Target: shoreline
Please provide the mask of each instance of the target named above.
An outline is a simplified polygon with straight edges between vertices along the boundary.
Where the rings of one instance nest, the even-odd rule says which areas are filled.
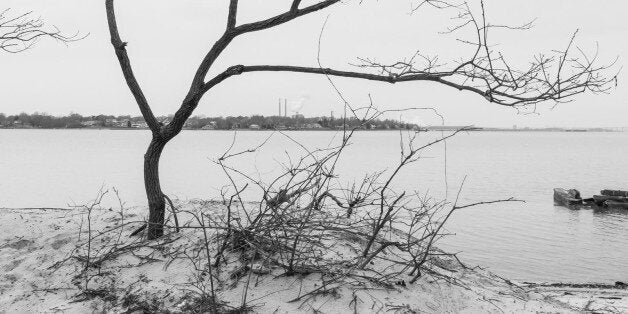
[[[519,133],[572,133],[576,134],[587,133],[624,133],[625,131],[598,128],[584,129],[559,129],[555,128],[541,129],[519,129],[497,128],[475,128],[464,131],[467,132],[496,132]],[[344,129],[308,129],[304,128],[300,129],[251,129],[247,128],[231,129],[195,129],[185,128],[181,131],[218,131],[223,132],[227,131],[250,132],[274,132],[278,131],[285,132],[305,131],[326,132],[340,132]],[[84,131],[107,130],[150,131],[150,128],[126,128],[104,127],[69,128],[46,128],[0,127],[0,130],[79,130]],[[358,132],[396,132],[403,131],[406,129],[357,129]],[[424,132],[449,132],[458,130],[454,128],[446,128],[444,129],[436,129],[420,130]]]
[[[28,209],[16,210],[0,209],[2,216],[1,224],[5,231],[0,237],[0,269],[5,270],[0,287],[0,306],[6,310],[20,311],[42,311],[61,310],[71,312],[81,312],[87,310],[121,311],[130,307],[123,305],[132,295],[136,304],[149,304],[153,298],[164,298],[163,308],[179,313],[190,302],[189,295],[176,288],[189,281],[192,269],[184,260],[165,260],[157,254],[149,260],[137,260],[129,253],[118,256],[107,262],[91,277],[90,286],[110,289],[109,294],[87,296],[81,293],[81,282],[76,280],[76,272],[80,270],[80,263],[72,257],[81,239],[78,228],[85,225],[85,211],[80,209]],[[462,268],[450,260],[444,259],[435,264],[440,273],[451,277],[450,281],[437,276],[426,276],[413,284],[396,285],[389,288],[365,287],[355,290],[349,287],[338,287],[334,293],[321,295],[307,301],[308,306],[301,307],[298,302],[286,302],[294,298],[297,290],[301,296],[306,288],[316,290],[317,276],[313,274],[295,278],[283,277],[275,270],[253,271],[255,286],[247,287],[247,294],[254,312],[262,313],[276,311],[280,313],[307,312],[320,306],[322,312],[341,313],[352,310],[353,300],[359,300],[355,308],[360,312],[370,312],[369,307],[376,303],[384,309],[390,309],[435,312],[548,312],[569,313],[583,311],[596,311],[604,313],[618,313],[628,310],[628,288],[607,285],[513,282],[484,270]],[[142,222],[145,207],[125,208],[126,220],[121,224],[118,213],[106,209],[94,211],[91,223],[92,230],[103,230],[135,221]],[[198,239],[198,229],[188,229],[164,239],[164,250],[170,250],[191,245]],[[221,287],[221,298],[230,304],[240,304],[242,297],[243,281],[234,281],[235,287]],[[188,202],[177,206],[192,208],[198,204]],[[148,248],[139,248],[137,254],[148,254]],[[133,241],[124,234],[121,241]]]

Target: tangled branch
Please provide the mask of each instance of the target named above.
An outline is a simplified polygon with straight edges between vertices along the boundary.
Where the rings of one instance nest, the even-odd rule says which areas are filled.
[[[6,9],[0,12],[0,50],[10,53],[17,53],[22,52],[31,48],[42,38],[50,38],[60,42],[66,43],[76,41],[85,38],[86,36],[79,36],[78,32],[74,34],[70,35],[63,34],[55,25],[47,27],[40,17],[34,17],[32,12],[28,12],[12,16],[10,9]]]

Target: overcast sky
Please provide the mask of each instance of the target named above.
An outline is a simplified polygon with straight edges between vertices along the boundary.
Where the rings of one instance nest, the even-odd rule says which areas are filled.
[[[15,12],[34,11],[48,22],[68,32],[90,33],[86,39],[66,45],[43,40],[36,48],[21,54],[0,54],[0,112],[12,114],[37,111],[57,115],[73,112],[84,114],[141,114],[126,86],[109,39],[103,0],[1,0],[0,8],[11,7]],[[448,15],[428,8],[409,15],[410,0],[363,1],[351,0],[270,30],[243,35],[235,40],[219,59],[210,75],[235,64],[276,64],[316,66],[318,37],[325,19],[329,16],[321,47],[322,65],[349,70],[358,57],[366,57],[390,63],[410,56],[417,50],[430,55],[439,55],[442,62],[463,56],[467,50],[456,41],[456,37],[437,34],[452,25]],[[129,42],[128,49],[135,72],[156,115],[174,114],[185,94],[197,66],[208,49],[224,29],[228,0],[116,0],[116,7],[122,40]],[[522,115],[511,109],[488,103],[482,97],[426,82],[407,83],[392,85],[348,79],[334,79],[339,88],[354,104],[366,104],[370,93],[378,106],[384,109],[423,106],[434,107],[445,116],[446,124],[455,125],[562,127],[628,126],[628,90],[620,74],[618,87],[609,95],[582,95],[551,110],[552,103],[538,108],[538,114]],[[494,34],[494,43],[514,63],[524,64],[536,54],[564,48],[575,30],[580,29],[576,44],[593,54],[597,43],[600,48],[600,60],[609,62],[619,55],[619,63],[623,65],[628,52],[628,20],[625,16],[628,6],[626,0],[540,0],[502,1],[486,1],[488,20],[494,23],[521,24],[536,18],[533,30]],[[291,112],[298,110],[306,116],[338,114],[342,111],[342,103],[323,75],[272,73],[254,73],[229,79],[206,95],[195,114],[211,116],[277,114],[277,98],[288,98]],[[250,22],[277,14],[289,7],[289,0],[241,0],[238,23]],[[404,113],[404,120],[434,124],[439,123],[429,113]]]

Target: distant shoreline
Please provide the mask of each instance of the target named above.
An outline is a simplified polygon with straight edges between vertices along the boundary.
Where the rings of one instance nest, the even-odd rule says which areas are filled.
[[[453,132],[464,128],[465,131],[536,132],[622,132],[627,131],[628,127],[610,127],[556,126],[532,127],[514,124],[506,126],[494,127],[471,124],[440,124],[414,123],[400,120],[379,118],[365,120],[355,117],[342,118],[334,117],[333,113],[329,116],[307,117],[298,113],[292,116],[282,115],[265,116],[261,115],[216,117],[194,116],[187,119],[183,126],[183,130],[236,130],[259,131],[269,130],[286,131],[302,130],[315,131],[337,131],[345,129],[350,130],[358,129],[372,131],[403,130],[444,131]],[[146,130],[150,128],[142,116],[120,115],[102,115],[83,116],[79,114],[71,114],[67,116],[53,116],[41,113],[10,115],[0,113],[0,128],[13,129],[97,129],[120,130]],[[160,125],[167,125],[172,122],[173,116],[161,116],[156,118]]]
[[[625,131],[621,130],[608,128],[562,129],[564,128],[534,128],[520,129],[498,128],[488,128],[474,127],[465,131],[470,132],[508,132],[519,133],[524,132],[528,133],[533,132],[554,132],[577,133],[605,132],[614,133],[621,133]],[[310,129],[306,128],[292,129],[252,129],[248,128],[228,129],[200,129],[185,128],[184,131],[248,131],[246,132],[269,131],[331,131],[336,132],[341,131],[344,129],[314,128]],[[44,128],[22,127],[0,127],[0,130],[83,130],[115,130],[146,131],[150,128],[125,128],[103,127],[66,128]],[[433,132],[448,131],[455,131],[464,127],[427,127],[427,129],[421,129],[421,131]],[[403,131],[408,129],[357,129],[356,131],[380,132],[385,131]],[[351,128],[347,128],[349,131]]]

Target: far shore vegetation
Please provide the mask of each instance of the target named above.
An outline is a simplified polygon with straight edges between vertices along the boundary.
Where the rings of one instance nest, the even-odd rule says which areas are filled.
[[[365,123],[361,120],[353,117],[347,119],[330,117],[306,117],[300,114],[289,116],[264,116],[260,115],[244,116],[211,117],[199,116],[190,117],[185,124],[185,129],[225,130],[236,129],[273,129],[283,130],[306,129],[333,129],[352,128],[360,126],[365,129],[406,129],[410,130],[420,128],[417,124],[388,119],[376,119]],[[105,115],[84,116],[76,113],[65,116],[53,116],[48,114],[36,112],[32,114],[22,113],[18,115],[7,115],[0,112],[0,127],[7,128],[37,128],[46,129],[79,128],[149,128],[142,116],[119,115],[121,116]],[[159,122],[165,125],[171,121],[171,116],[156,117]]]
[[[529,131],[604,132],[623,131],[623,128],[567,128],[551,127],[541,128],[519,127],[515,125],[510,128],[492,128],[472,126],[422,125],[391,119],[376,119],[366,122],[353,117],[347,119],[323,116],[315,117],[306,117],[300,114],[289,116],[265,116],[261,115],[216,117],[194,116],[189,118],[185,125],[184,129],[195,130],[233,130],[237,129],[260,130],[336,130],[345,128],[350,129],[357,128],[367,130],[395,130],[454,131],[465,127],[469,131]],[[117,129],[147,129],[148,127],[142,116],[120,115],[82,115],[74,113],[63,116],[57,116],[36,112],[32,114],[22,113],[15,115],[8,115],[0,112],[0,128],[17,129],[98,129],[102,128]],[[163,124],[169,123],[172,116],[162,116],[157,119]]]

